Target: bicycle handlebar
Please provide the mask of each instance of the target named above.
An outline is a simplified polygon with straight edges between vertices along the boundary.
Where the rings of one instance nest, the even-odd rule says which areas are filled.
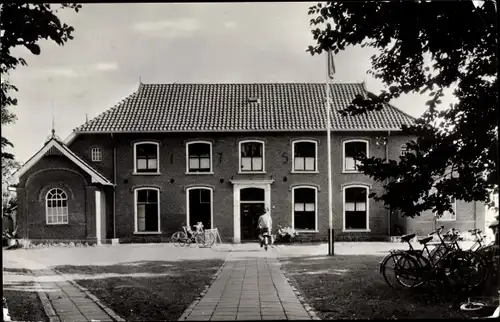
[[[430,235],[436,234],[435,233],[439,235],[442,231],[444,228],[444,226],[442,226],[440,227],[434,231],[429,234]]]

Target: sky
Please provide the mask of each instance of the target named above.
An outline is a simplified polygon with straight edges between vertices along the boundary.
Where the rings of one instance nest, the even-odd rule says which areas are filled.
[[[60,19],[75,28],[74,38],[63,46],[44,40],[40,42],[41,54],[36,56],[21,48],[16,48],[11,52],[27,59],[28,67],[21,66],[10,74],[10,81],[20,89],[16,94],[19,105],[12,110],[18,117],[16,123],[2,127],[2,135],[8,138],[16,147],[6,151],[13,153],[18,161],[25,162],[42,147],[51,131],[53,117],[57,136],[64,139],[78,126],[85,122],[86,116],[90,119],[109,109],[138,88],[140,79],[143,83],[228,83],[293,82],[325,82],[325,55],[312,56],[305,50],[315,42],[310,31],[308,9],[312,2],[240,3],[138,3],[85,4],[78,14],[68,10],[60,11]],[[351,47],[335,56],[336,75],[334,82],[365,82],[369,91],[377,93],[383,88],[382,83],[366,73],[370,68],[370,56],[377,52],[369,48]],[[390,103],[416,118],[425,111],[428,95],[407,95]],[[447,106],[447,99],[453,100],[448,92],[442,103]]]

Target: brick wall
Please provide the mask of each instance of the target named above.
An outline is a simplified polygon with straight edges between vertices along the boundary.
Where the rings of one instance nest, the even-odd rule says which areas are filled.
[[[275,226],[290,226],[292,217],[291,188],[296,185],[313,185],[318,187],[318,221],[319,233],[302,233],[300,238],[306,240],[326,240],[328,224],[326,136],[315,133],[253,133],[245,134],[220,133],[194,134],[133,134],[108,135],[82,135],[71,144],[71,149],[90,164],[112,179],[112,165],[113,147],[116,147],[117,164],[116,211],[117,237],[132,240],[144,240],[145,236],[134,236],[134,188],[145,186],[160,188],[161,236],[148,236],[147,240],[161,239],[165,240],[186,222],[186,188],[199,185],[213,188],[213,216],[214,226],[218,228],[224,241],[233,240],[233,186],[230,179],[274,179],[271,189],[271,210]],[[343,139],[362,138],[370,141],[370,155],[385,157],[385,150],[382,145],[379,149],[375,144],[375,137],[386,133],[357,133],[341,132],[333,135],[332,142],[333,212],[335,235],[337,239],[371,239],[386,236],[388,231],[387,210],[380,204],[370,199],[370,233],[342,233],[343,221],[342,186],[350,183],[365,184],[378,192],[382,186],[362,174],[342,174],[342,143]],[[266,141],[265,156],[266,174],[238,174],[238,142],[244,139],[262,139]],[[160,143],[160,175],[133,175],[133,143],[141,140],[152,140]],[[186,174],[186,155],[185,144],[193,140],[206,140],[213,143],[212,152],[214,173],[203,175]],[[292,163],[292,141],[296,139],[313,139],[318,141],[318,174],[301,174],[291,173]],[[389,157],[399,154],[399,147],[404,138],[392,135],[389,142]],[[90,161],[91,146],[102,147],[104,161],[97,163]],[[109,200],[107,215],[112,216],[111,200]]]
[[[18,219],[20,236],[31,239],[85,239],[92,234],[93,225],[90,224],[89,219],[86,215],[93,206],[93,198],[88,202],[86,197],[90,178],[68,159],[63,156],[45,156],[20,178],[18,193],[19,202],[18,209]],[[68,210],[69,220],[68,224],[58,225],[47,225],[46,220],[45,196],[49,190],[56,187],[64,189],[68,197]]]

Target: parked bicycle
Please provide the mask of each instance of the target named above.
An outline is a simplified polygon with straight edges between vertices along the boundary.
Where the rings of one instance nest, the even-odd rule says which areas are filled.
[[[445,286],[448,290],[452,287],[458,291],[467,291],[479,286],[484,279],[486,271],[486,265],[482,257],[472,251],[468,250],[456,249],[443,240],[441,233],[444,227],[440,227],[433,232],[429,236],[417,241],[424,247],[420,250],[414,249],[410,242],[415,236],[415,234],[402,236],[401,240],[409,244],[409,250],[401,250],[391,251],[389,255],[384,258],[380,264],[380,271],[388,285],[392,287],[402,286],[404,288],[412,289],[417,288],[425,284],[430,285],[435,284]],[[432,240],[435,233],[441,243],[436,246],[441,248],[440,253],[430,251],[427,244]],[[396,281],[395,283],[391,282],[388,277],[389,271],[393,271]]]
[[[183,230],[174,233],[171,238],[171,242],[176,246],[189,246],[193,243],[195,243],[199,246],[207,247],[211,247],[215,243],[216,237],[212,232],[208,232],[203,229],[203,223],[199,222],[194,227],[193,231],[190,226],[182,226]]]

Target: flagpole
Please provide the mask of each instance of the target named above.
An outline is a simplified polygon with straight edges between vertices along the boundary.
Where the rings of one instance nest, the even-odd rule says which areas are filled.
[[[331,140],[330,129],[331,125],[330,110],[330,84],[329,80],[330,76],[330,65],[329,61],[330,57],[330,50],[328,50],[326,55],[326,85],[325,89],[326,93],[326,105],[325,103],[327,118],[327,124],[326,128],[327,136],[327,149],[328,183],[328,217],[329,221],[328,242],[328,255],[332,256],[334,255],[333,244],[333,238],[332,215],[332,182],[331,159]]]

